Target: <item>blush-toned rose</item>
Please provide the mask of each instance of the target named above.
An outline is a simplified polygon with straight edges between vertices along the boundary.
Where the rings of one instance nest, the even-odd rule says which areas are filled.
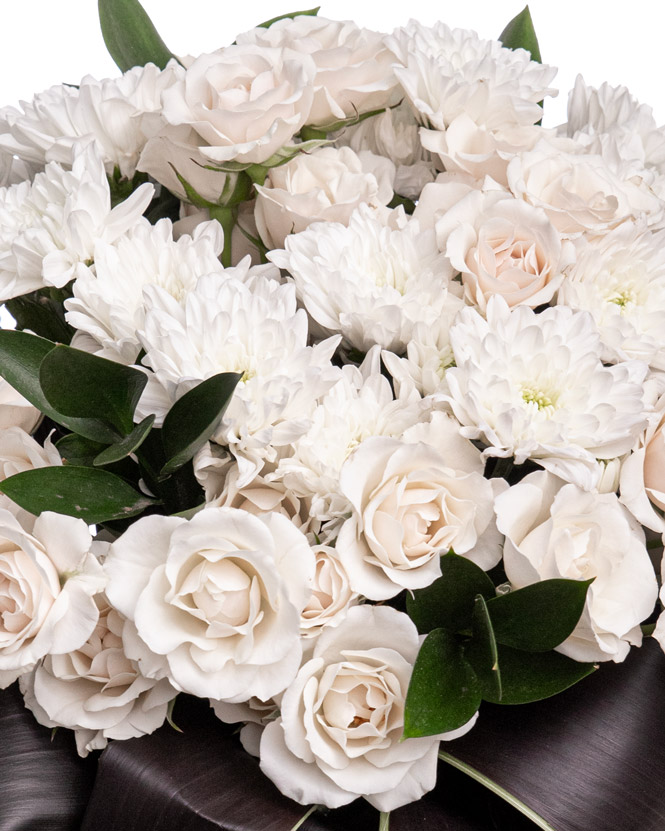
[[[124,652],[122,636],[125,620],[121,614],[110,607],[104,595],[96,595],[100,615],[96,627],[86,642],[76,650],[67,654],[47,656],[31,674],[21,678],[21,688],[26,704],[40,723],[50,727],[62,726],[74,730],[79,755],[87,756],[90,751],[105,748],[109,739],[127,739],[151,733],[163,724],[167,714],[168,703],[177,693],[166,679],[159,680],[149,679],[141,674],[136,661],[129,659]]]
[[[297,673],[301,656],[299,625],[300,613],[309,599],[314,557],[305,537],[287,518],[275,513],[257,517],[239,509],[211,508],[200,512],[188,521],[178,517],[152,516],[139,519],[111,546],[104,565],[110,581],[107,591],[110,602],[135,625],[134,638],[127,634],[127,655],[137,659],[142,672],[151,677],[167,677],[177,689],[203,697],[242,703],[253,695],[265,700],[282,691]]]
[[[571,263],[574,257],[572,244],[568,241],[562,242],[560,236],[543,211],[500,191],[481,192],[475,189],[462,199],[436,223],[437,243],[461,275],[467,301],[484,311],[488,300],[494,294],[502,295],[509,307],[522,304],[534,307],[550,301],[563,280],[563,269]]]
[[[48,654],[62,654],[78,648],[88,639],[98,620],[98,610],[93,596],[104,588],[105,580],[100,564],[91,552],[92,541],[87,525],[81,520],[45,511],[35,521],[31,533],[25,531],[18,519],[6,510],[0,510],[0,688],[6,687]]]
[[[261,769],[283,793],[302,804],[317,803],[333,808],[346,804],[361,796],[380,811],[389,811],[416,800],[435,786],[439,740],[457,738],[473,726],[476,716],[457,730],[446,734],[402,740],[406,693],[419,647],[418,632],[409,617],[389,607],[358,606],[349,610],[346,618],[338,627],[326,629],[317,641],[312,659],[305,663],[281,699],[281,717],[264,728],[260,746]]]
[[[317,545],[312,548],[315,556],[315,566],[311,597],[301,614],[301,633],[303,638],[308,639],[317,638],[326,627],[339,625],[345,618],[349,608],[359,602],[360,598],[351,588],[348,577],[335,548],[325,545]]]
[[[389,599],[405,588],[413,590],[431,584],[440,574],[440,556],[450,549],[473,560],[473,551],[483,533],[491,528],[494,496],[491,483],[478,472],[460,471],[451,466],[453,455],[447,461],[443,452],[423,442],[410,443],[387,437],[373,437],[363,442],[346,461],[340,474],[340,489],[351,505],[352,513],[341,528],[336,547],[354,590],[373,600]]]
[[[538,472],[529,475],[496,499],[497,526],[506,536],[504,551],[504,569],[513,587],[518,589],[547,579],[593,580],[588,590],[586,603],[579,622],[571,635],[555,649],[578,661],[623,661],[633,645],[640,645],[642,640],[640,625],[652,612],[658,593],[656,577],[646,548],[643,530],[613,493],[589,493],[546,472]]]

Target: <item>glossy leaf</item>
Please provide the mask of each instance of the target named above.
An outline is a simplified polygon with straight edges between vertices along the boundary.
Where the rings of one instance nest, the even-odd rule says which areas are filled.
[[[421,633],[426,633],[436,628],[443,628],[453,631],[459,631],[470,628],[476,595],[480,594],[487,599],[494,597],[495,593],[494,585],[485,572],[468,559],[450,552],[441,558],[441,576],[431,585],[407,595],[407,611]]]
[[[108,425],[98,419],[74,418],[64,415],[53,407],[46,398],[40,384],[40,369],[43,359],[56,347],[53,342],[26,332],[11,330],[0,330],[0,374],[22,395],[47,416],[57,423],[89,439],[105,443],[113,440],[114,436]]]
[[[16,329],[21,330],[27,329],[43,338],[68,344],[72,337],[74,329],[66,323],[62,303],[47,296],[41,292],[34,292],[8,300],[5,304],[9,312],[16,319]]]
[[[147,381],[147,376],[143,372],[74,348],[58,345],[45,356],[40,367],[39,380],[43,393],[51,406],[63,415],[105,420],[122,435],[128,435],[134,428],[133,419],[134,410]]]
[[[95,458],[105,449],[106,445],[72,433],[64,436],[55,443],[64,464],[75,466],[92,466]]]
[[[283,14],[266,21],[262,23],[258,24],[257,28],[269,28],[272,24],[284,19],[292,19],[298,16],[317,16],[320,6],[308,10],[298,11]]]
[[[125,458],[138,449],[146,438],[154,423],[155,419],[155,415],[150,415],[144,419],[126,436],[120,441],[104,449],[95,457],[93,462],[94,466],[103,466],[117,462]]]
[[[478,595],[475,600],[473,615],[473,632],[472,639],[465,645],[464,652],[466,658],[472,666],[478,678],[483,698],[491,697],[494,701],[501,698],[501,676],[496,642],[486,602],[482,595]]]
[[[44,511],[52,511],[83,519],[88,525],[135,516],[154,503],[152,499],[138,492],[119,477],[107,471],[93,468],[67,465],[32,469],[12,476],[0,483],[0,490],[20,506],[31,513],[38,515]]]
[[[160,69],[164,69],[169,60],[175,57],[159,35],[154,25],[138,0],[98,0],[98,8],[100,24],[104,41],[111,56],[121,71],[125,72],[135,66],[143,66],[150,62],[156,64]]]
[[[443,629],[434,629],[427,637],[422,645],[415,664],[406,699],[405,711],[404,738],[419,737],[451,731],[465,724],[477,711],[481,701],[480,685],[474,671],[463,655],[462,647],[456,637]]]
[[[535,652],[545,652],[559,645],[571,634],[579,620],[585,605],[587,591],[592,580],[584,581],[553,579],[533,584],[489,600],[487,605],[497,642],[519,649]]]
[[[484,690],[483,698],[494,703],[508,705],[529,703],[553,696],[572,686],[593,672],[596,668],[595,664],[577,662],[557,652],[552,651],[540,653],[526,652],[498,645],[498,658],[501,669],[501,697],[493,695],[489,690]]]
[[[190,460],[205,442],[212,436],[219,425],[235,388],[241,377],[240,373],[221,373],[202,382],[192,389],[176,402],[166,415],[161,432],[163,446],[167,461],[161,471],[162,475],[169,475]]]
[[[532,60],[541,63],[541,55],[538,42],[530,12],[528,5],[509,22],[500,35],[498,39],[504,47],[514,50],[520,48],[527,50],[530,54]]]

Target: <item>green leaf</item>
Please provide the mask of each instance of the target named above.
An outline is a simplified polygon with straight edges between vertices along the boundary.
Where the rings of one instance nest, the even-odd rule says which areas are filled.
[[[585,606],[587,591],[592,580],[583,581],[560,579],[553,579],[540,582],[489,600],[487,606],[497,642],[518,649],[534,652],[546,652],[557,646],[569,636],[577,624]]]
[[[57,423],[89,439],[105,443],[114,441],[114,434],[105,423],[97,419],[73,418],[63,415],[48,402],[40,385],[39,377],[40,367],[44,358],[56,347],[53,342],[29,333],[12,330],[0,330],[0,375],[6,379],[10,385],[47,416]]]
[[[468,559],[449,552],[441,558],[441,576],[432,584],[407,596],[407,611],[421,633],[426,633],[437,628],[443,628],[453,631],[461,631],[470,627],[476,596],[480,594],[487,599],[494,597],[495,593],[494,585],[485,572]]]
[[[269,28],[274,23],[283,19],[292,19],[298,16],[317,16],[320,6],[308,10],[298,11],[283,14],[259,24],[256,28]]]
[[[527,50],[530,54],[532,60],[541,63],[541,55],[537,38],[528,6],[527,4],[522,11],[509,22],[500,35],[498,39],[504,47],[514,50],[520,48]]]
[[[59,345],[49,351],[40,365],[39,383],[50,405],[63,415],[98,419],[108,422],[124,436],[133,430],[133,414],[148,377],[143,372],[71,347]]]
[[[597,665],[575,661],[557,652],[535,653],[522,651],[499,645],[498,650],[498,658],[501,669],[501,697],[494,696],[486,689],[483,694],[484,699],[493,703],[509,705],[529,703],[553,696],[574,685],[597,669]]]
[[[156,64],[160,69],[164,69],[169,60],[175,57],[164,43],[146,12],[137,0],[98,0],[98,8],[101,30],[105,44],[111,56],[121,71],[125,72],[135,66],[143,66],[150,62]]]
[[[238,373],[228,373],[217,374],[202,382],[192,389],[176,402],[166,416],[161,431],[162,442],[167,460],[161,471],[162,476],[169,475],[193,458],[198,449],[212,436],[219,425],[236,386],[242,376]]]
[[[95,524],[115,519],[123,519],[140,513],[156,501],[138,492],[119,477],[107,471],[92,468],[67,465],[32,469],[12,476],[0,483],[0,490],[24,509],[37,515],[44,511],[51,511],[83,519],[87,524]]]
[[[125,437],[119,442],[103,450],[94,458],[93,465],[97,467],[115,463],[125,458],[135,451],[144,442],[154,423],[155,415],[150,415],[142,421]]]
[[[484,699],[489,695],[496,699],[501,699],[501,676],[498,658],[497,646],[486,602],[482,595],[477,595],[473,613],[473,638],[464,646],[464,653],[466,658],[472,666],[478,678]]]
[[[63,461],[63,464],[75,466],[92,466],[95,458],[104,450],[106,445],[93,441],[81,436],[73,433],[66,435],[56,442],[56,446]]]
[[[47,292],[41,291],[17,297],[5,302],[6,308],[15,319],[17,329],[22,330],[28,329],[42,337],[54,341],[69,343],[74,332],[73,328],[66,323],[62,303],[47,296]]]
[[[481,700],[480,686],[474,670],[464,657],[461,645],[455,636],[441,629],[435,629],[426,638],[417,657],[406,698],[404,738],[427,736],[454,730],[466,723],[479,708]]]

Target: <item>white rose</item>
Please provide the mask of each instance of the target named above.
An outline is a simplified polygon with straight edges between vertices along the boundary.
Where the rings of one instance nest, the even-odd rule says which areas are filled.
[[[287,234],[301,232],[313,222],[320,221],[338,222],[347,225],[352,212],[360,204],[365,202],[376,207],[387,205],[393,196],[394,165],[387,159],[381,159],[368,152],[359,156],[348,147],[324,147],[310,154],[301,154],[288,163],[270,170],[264,186],[256,186],[257,196],[255,210],[256,225],[263,241],[269,249],[282,248]]]
[[[261,768],[283,793],[302,804],[317,803],[333,808],[346,804],[361,796],[380,811],[389,811],[416,800],[435,786],[439,740],[456,738],[469,730],[475,721],[475,715],[466,725],[451,733],[402,741],[405,697],[419,646],[418,630],[406,615],[388,607],[358,606],[350,609],[344,622],[324,632],[317,642],[312,659],[305,664],[282,697],[280,718],[268,724],[263,733],[260,746]]]
[[[188,67],[184,78],[175,82],[163,95],[163,117],[169,125],[191,127],[200,139],[198,145],[202,154],[213,162],[236,161],[250,163],[262,163],[291,141],[307,120],[312,102],[315,67],[311,58],[288,49],[266,48],[254,45],[225,47],[200,56]]]
[[[41,418],[41,413],[12,387],[4,378],[0,378],[0,430],[16,427],[21,428],[27,433],[31,433]]]
[[[405,588],[412,590],[430,585],[440,574],[440,556],[452,548],[458,554],[474,559],[473,550],[482,534],[488,529],[493,518],[493,486],[478,472],[461,471],[453,466],[459,455],[453,439],[449,441],[449,457],[426,443],[408,443],[388,437],[372,437],[363,442],[346,461],[340,475],[340,489],[352,506],[351,516],[341,528],[336,547],[354,590],[375,601],[392,597]],[[497,555],[487,568],[496,563],[500,554],[497,549]],[[461,444],[466,440],[456,436]]]
[[[256,44],[266,47],[287,47],[312,60],[316,67],[312,108],[307,120],[308,125],[323,127],[357,115],[396,104],[400,97],[399,87],[392,69],[395,59],[382,43],[382,34],[359,27],[351,21],[335,21],[317,16],[300,15],[292,19],[283,19],[266,28],[256,28],[237,36],[237,44]]]
[[[96,597],[101,616],[92,634],[80,648],[68,654],[47,656],[30,675],[21,677],[21,687],[26,704],[40,723],[50,727],[62,726],[74,730],[79,755],[86,757],[91,750],[103,749],[110,739],[129,739],[154,732],[165,721],[169,702],[177,693],[166,679],[158,681],[142,676],[136,662],[127,657],[123,649],[122,633],[125,620],[116,610],[111,608],[102,594]]]
[[[320,635],[325,627],[338,625],[345,619],[349,608],[359,602],[358,594],[351,589],[348,577],[336,549],[326,545],[318,545],[313,547],[315,558],[315,567],[311,597],[301,614],[301,634],[304,639],[313,639]]]
[[[16,518],[8,511],[0,510],[0,688],[4,688],[33,667],[36,662],[48,654],[62,654],[78,648],[86,641],[97,623],[98,611],[93,596],[104,588],[105,580],[101,567],[90,550],[92,541],[88,528],[82,520],[45,511],[36,521],[31,533],[27,533]]]
[[[572,245],[568,240],[562,244],[560,236],[543,211],[500,191],[482,192],[475,189],[462,199],[436,223],[437,243],[461,275],[467,301],[485,310],[488,298],[495,294],[501,294],[509,306],[524,304],[533,308],[550,301],[563,280],[563,269],[571,263],[574,255]]]
[[[128,655],[139,656],[142,643],[151,652],[138,662],[143,672],[153,677],[168,677],[177,689],[203,697],[238,702],[255,695],[265,700],[282,691],[295,675],[300,663],[299,616],[308,599],[315,560],[305,537],[286,518],[275,513],[259,517],[232,508],[213,508],[200,512],[190,521],[175,517],[151,516],[137,520],[111,547],[104,566],[109,576],[108,596],[111,603],[135,624],[138,641],[128,645]]]
[[[575,485],[566,483],[546,471],[530,474],[496,499],[497,526],[506,536],[504,551],[504,565],[507,577],[515,589],[547,579],[561,578],[579,580],[595,579],[588,589],[586,604],[580,620],[572,634],[556,650],[578,661],[625,660],[631,645],[640,645],[642,640],[640,624],[653,610],[658,591],[656,578],[645,544],[644,533],[639,525],[619,502],[615,494],[585,492]]]

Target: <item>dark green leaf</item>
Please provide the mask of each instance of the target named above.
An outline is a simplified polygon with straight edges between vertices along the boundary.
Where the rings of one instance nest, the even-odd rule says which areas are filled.
[[[483,698],[491,696],[493,700],[501,699],[501,675],[498,660],[497,646],[486,602],[482,595],[477,595],[475,602],[473,616],[473,638],[464,646],[464,653],[466,658],[472,666],[478,678]]]
[[[103,466],[117,462],[125,458],[135,451],[143,443],[151,429],[155,419],[155,415],[150,415],[142,421],[125,437],[119,442],[101,451],[95,458],[93,462],[94,466]]]
[[[320,6],[308,10],[298,11],[283,14],[266,21],[262,23],[258,24],[257,28],[269,28],[274,23],[283,19],[292,19],[298,16],[317,16]]]
[[[522,11],[509,22],[500,35],[498,39],[504,47],[514,50],[520,48],[527,50],[530,54],[533,61],[542,62],[539,46],[528,5]]]
[[[17,329],[22,330],[28,329],[42,337],[54,341],[69,343],[74,331],[65,321],[62,303],[49,297],[43,292],[35,292],[8,300],[5,305],[16,321]]]
[[[52,511],[83,519],[89,524],[130,517],[140,513],[155,501],[138,492],[122,479],[107,471],[93,468],[66,465],[33,469],[12,476],[0,483],[0,490],[24,509],[38,515],[44,511]]]
[[[133,414],[148,377],[139,370],[66,346],[58,345],[45,356],[40,367],[39,380],[42,390],[50,405],[59,412],[67,416],[101,419],[108,422],[124,436],[133,430]]]
[[[125,72],[135,66],[143,66],[151,62],[163,69],[174,56],[164,43],[146,12],[137,0],[98,0],[99,19],[104,41],[111,56],[121,71]]]
[[[484,571],[468,559],[450,552],[441,558],[441,577],[428,587],[414,592],[413,596],[407,595],[407,611],[421,633],[426,633],[436,628],[444,628],[453,631],[460,631],[470,627],[476,596],[480,594],[487,599],[494,597],[495,591],[494,586]]]
[[[242,376],[238,373],[221,373],[203,381],[178,400],[166,415],[161,432],[163,445],[167,461],[160,474],[165,475],[172,473],[192,458],[200,447],[212,436],[219,425],[236,386]]]
[[[435,629],[425,639],[416,660],[407,695],[405,709],[404,738],[419,737],[451,731],[465,724],[474,714],[480,705],[481,699],[479,683],[474,671],[464,657],[461,646],[456,637],[443,629]]]
[[[533,652],[546,652],[557,646],[570,635],[577,624],[584,608],[588,587],[593,580],[582,581],[561,579],[554,579],[540,582],[489,600],[487,605],[497,642],[512,647]]]
[[[498,649],[498,658],[501,669],[501,698],[491,695],[490,690],[484,690],[483,696],[486,700],[499,704],[524,704],[550,697],[570,687],[590,674],[597,668],[594,664],[577,662],[555,651],[539,653],[527,652],[500,645]]]
[[[88,439],[73,433],[65,436],[55,443],[64,464],[75,466],[92,466],[94,460],[104,449],[106,445]]]
[[[22,395],[47,416],[57,423],[89,439],[106,443],[114,440],[113,432],[101,420],[84,418],[73,418],[62,414],[49,404],[40,385],[39,374],[42,361],[56,346],[53,342],[29,333],[12,330],[0,330],[0,374]]]

